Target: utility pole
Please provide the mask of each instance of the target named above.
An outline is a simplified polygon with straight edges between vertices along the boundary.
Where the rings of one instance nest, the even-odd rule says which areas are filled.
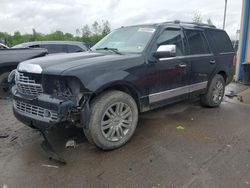
[[[226,18],[227,4],[227,0],[225,0],[225,4],[224,13],[223,28],[224,31],[225,29]]]

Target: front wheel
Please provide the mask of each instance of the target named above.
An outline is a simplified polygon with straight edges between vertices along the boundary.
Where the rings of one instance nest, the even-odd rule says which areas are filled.
[[[138,119],[138,112],[137,105],[132,97],[126,93],[119,91],[112,90],[105,92],[95,99],[91,104],[91,114],[89,124],[89,126],[84,132],[88,140],[93,143],[97,146],[105,150],[109,150],[118,148],[128,142],[134,133],[137,125]]]
[[[203,106],[212,107],[216,107],[220,105],[222,101],[224,95],[225,89],[225,80],[221,75],[217,74],[218,75],[215,75],[211,81],[206,94],[201,96],[201,103]]]
[[[0,76],[0,97],[5,97],[10,95],[11,94],[10,92],[11,86],[9,82],[8,84],[8,75],[11,73],[9,72],[4,72],[6,73],[2,73]]]

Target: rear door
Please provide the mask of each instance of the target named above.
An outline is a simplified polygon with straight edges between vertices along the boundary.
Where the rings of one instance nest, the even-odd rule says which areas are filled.
[[[191,67],[190,88],[190,92],[202,90],[206,88],[211,75],[215,69],[216,67],[216,61],[214,55],[211,51],[206,38],[202,30],[196,29],[185,29],[185,31],[184,31],[188,44],[188,55],[186,56],[190,63]]]
[[[217,66],[216,67],[217,71],[215,72],[221,71],[225,71],[225,72],[227,76],[227,82],[231,82],[232,78],[233,80],[233,75],[235,71],[235,68],[233,64],[235,62],[234,58],[236,58],[235,55],[234,49],[232,45],[231,41],[229,37],[226,33],[225,31],[216,29],[207,29],[205,32],[209,43],[212,48],[213,52],[214,53]]]

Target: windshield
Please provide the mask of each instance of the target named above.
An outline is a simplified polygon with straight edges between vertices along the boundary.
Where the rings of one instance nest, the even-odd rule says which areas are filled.
[[[122,28],[115,30],[108,35],[91,48],[91,50],[95,51],[96,50],[111,49],[115,49],[118,51],[122,52],[126,52],[139,53],[143,51],[151,38],[152,37],[154,32],[155,32],[155,28],[151,27],[141,26],[134,26],[132,27],[128,27]]]

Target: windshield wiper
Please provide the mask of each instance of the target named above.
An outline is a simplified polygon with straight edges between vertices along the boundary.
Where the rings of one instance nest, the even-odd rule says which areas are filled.
[[[122,55],[121,51],[120,53],[119,50],[116,48],[102,47],[104,48],[96,48],[96,50],[103,50],[115,52],[117,54]]]

